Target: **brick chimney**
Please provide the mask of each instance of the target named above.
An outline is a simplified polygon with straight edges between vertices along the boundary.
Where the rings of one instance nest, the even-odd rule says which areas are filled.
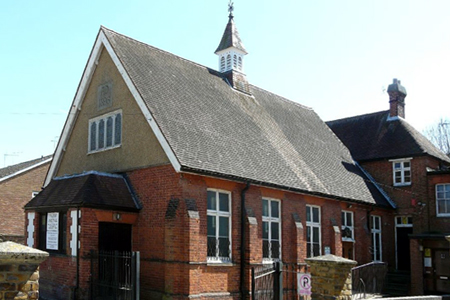
[[[405,118],[405,98],[407,94],[406,89],[401,85],[401,81],[394,78],[393,83],[389,85],[387,91],[389,95],[390,111],[389,118],[394,118],[398,117]]]

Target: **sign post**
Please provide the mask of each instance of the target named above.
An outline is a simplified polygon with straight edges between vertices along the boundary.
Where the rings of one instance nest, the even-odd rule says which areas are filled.
[[[298,295],[303,296],[307,295],[311,295],[311,275],[308,273],[297,273],[297,279]]]

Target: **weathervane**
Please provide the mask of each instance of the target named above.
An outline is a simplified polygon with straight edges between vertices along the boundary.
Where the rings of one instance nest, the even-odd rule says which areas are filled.
[[[233,18],[231,17],[233,17],[234,6],[234,2],[231,0],[230,0],[228,5],[229,17]]]

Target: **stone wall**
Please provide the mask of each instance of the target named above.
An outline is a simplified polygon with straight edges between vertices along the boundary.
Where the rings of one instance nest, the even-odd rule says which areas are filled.
[[[309,258],[305,260],[310,266],[311,278],[311,291],[312,293],[311,298],[315,300],[329,300],[333,299],[346,300],[352,300],[352,281],[351,270],[357,263],[356,261],[350,260],[330,254],[313,258]]]
[[[38,268],[40,263],[47,259],[48,253],[11,242],[0,242],[0,300],[34,300],[39,298],[39,277]]]

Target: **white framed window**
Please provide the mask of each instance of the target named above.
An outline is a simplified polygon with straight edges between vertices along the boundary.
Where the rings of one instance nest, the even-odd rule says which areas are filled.
[[[231,196],[230,192],[218,190],[208,190],[207,193],[207,258],[208,262],[231,262]]]
[[[342,241],[346,241],[353,242],[354,240],[354,227],[353,216],[353,212],[349,211],[342,211],[341,214],[341,219]]]
[[[445,183],[447,184],[437,184],[436,187],[436,204],[437,216],[446,216],[446,217],[450,216],[450,183]]]
[[[408,159],[391,160],[393,168],[393,182],[394,186],[410,185],[411,183],[411,158],[406,158]]]
[[[263,255],[263,261],[276,261],[281,259],[281,218],[280,201],[278,200],[263,198],[262,201],[262,225]]]
[[[118,147],[121,145],[122,135],[122,111],[118,110],[95,118],[89,121],[89,132],[88,153],[91,153],[110,149]]]
[[[321,223],[320,208],[319,206],[307,205],[306,208],[306,216],[307,238],[307,257],[321,256]]]
[[[379,216],[374,215],[370,217],[370,223],[372,239],[371,254],[372,252],[372,259],[377,262],[382,261],[382,241],[381,236],[382,232],[381,227],[381,217]]]

